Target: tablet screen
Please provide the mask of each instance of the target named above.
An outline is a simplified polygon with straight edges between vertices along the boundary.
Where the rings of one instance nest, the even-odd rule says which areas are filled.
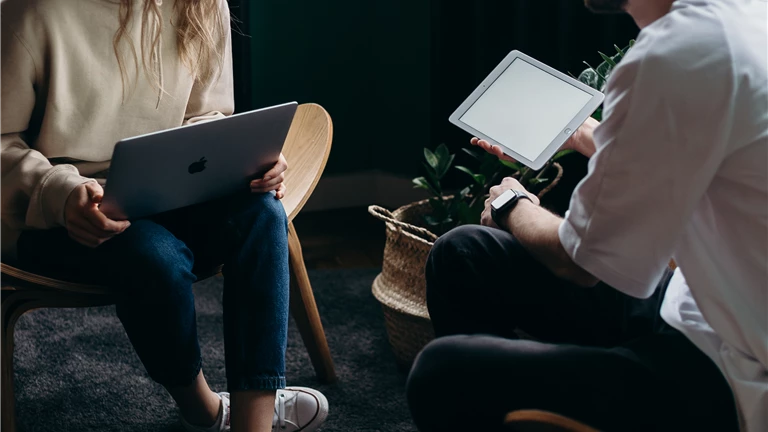
[[[587,104],[592,96],[588,93],[528,63],[520,58],[516,58],[461,117],[460,121],[531,160],[535,160]]]

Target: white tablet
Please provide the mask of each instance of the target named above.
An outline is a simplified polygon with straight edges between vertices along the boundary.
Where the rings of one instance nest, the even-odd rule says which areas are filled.
[[[510,53],[456,110],[449,118],[450,122],[476,136],[501,147],[504,153],[535,170],[540,169],[559,149],[568,138],[595,110],[603,102],[604,94],[516,50]]]

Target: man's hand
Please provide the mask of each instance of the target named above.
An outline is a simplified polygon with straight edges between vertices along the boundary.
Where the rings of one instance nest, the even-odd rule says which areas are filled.
[[[601,123],[591,117],[584,122],[562,146],[560,150],[570,149],[574,150],[589,158],[596,152],[593,138],[594,129]],[[489,153],[496,156],[501,159],[514,162],[514,159],[503,153],[501,147],[491,144],[484,140],[474,137],[469,141],[472,145],[477,146]]]
[[[470,141],[471,145],[477,146],[489,153],[496,156],[500,159],[506,160],[512,162],[516,162],[514,159],[503,153],[501,147],[491,144],[484,140],[480,139],[476,137],[472,137]]]
[[[573,134],[563,145],[562,149],[571,149],[576,151],[589,158],[596,152],[593,136],[594,130],[600,123],[590,116]]]
[[[505,177],[500,185],[492,187],[489,192],[490,194],[489,198],[485,201],[485,208],[481,216],[481,224],[486,226],[498,228],[491,217],[491,203],[503,193],[510,189],[520,191],[526,193],[534,204],[539,205],[540,202],[537,196],[529,192],[515,179],[511,177]]]
[[[251,181],[250,186],[252,193],[265,193],[273,191],[277,191],[275,197],[278,199],[282,199],[285,195],[285,191],[286,189],[284,183],[285,175],[288,165],[286,160],[282,153],[281,153],[277,163],[262,177],[264,178]]]
[[[66,201],[64,210],[65,226],[72,239],[88,247],[95,248],[115,236],[121,233],[131,225],[129,221],[115,221],[108,218],[99,210],[98,205],[103,197],[103,188],[94,181],[78,185],[70,194]]]

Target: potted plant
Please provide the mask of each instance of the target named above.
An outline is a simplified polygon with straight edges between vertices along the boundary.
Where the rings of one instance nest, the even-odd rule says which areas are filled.
[[[407,369],[420,350],[434,337],[426,306],[424,267],[430,249],[439,236],[460,225],[479,223],[489,189],[507,176],[515,177],[530,191],[541,197],[555,187],[564,173],[558,161],[572,150],[559,151],[539,172],[517,163],[499,159],[494,156],[474,149],[462,148],[461,151],[468,155],[473,167],[455,164],[457,154],[451,154],[447,146],[441,143],[434,151],[424,148],[425,175],[413,179],[414,187],[424,189],[430,193],[431,198],[404,206],[392,212],[379,206],[369,206],[369,213],[386,223],[386,241],[382,271],[373,283],[373,295],[382,303],[388,335],[398,363],[402,368]],[[603,60],[595,69],[586,62],[587,67],[576,79],[602,92],[611,72],[635,42],[631,41],[624,50],[614,45],[617,54],[610,56],[598,52]],[[463,172],[464,183],[459,187],[446,190],[444,180],[452,169]],[[601,120],[602,111],[600,107],[592,116]]]

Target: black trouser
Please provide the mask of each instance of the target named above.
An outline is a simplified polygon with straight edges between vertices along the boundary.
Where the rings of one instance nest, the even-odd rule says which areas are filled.
[[[554,276],[505,231],[477,226],[464,226],[450,232],[437,240],[427,263],[427,296],[429,310],[438,339],[429,344],[417,358],[408,381],[408,400],[414,420],[421,431],[478,431],[501,430],[505,414],[517,409],[537,409],[559,413],[606,431],[738,431],[733,394],[715,364],[683,335],[666,324],[658,313],[670,274],[665,275],[654,295],[646,300],[629,297],[602,283],[592,288],[581,288]],[[520,330],[537,341],[518,339]]]

